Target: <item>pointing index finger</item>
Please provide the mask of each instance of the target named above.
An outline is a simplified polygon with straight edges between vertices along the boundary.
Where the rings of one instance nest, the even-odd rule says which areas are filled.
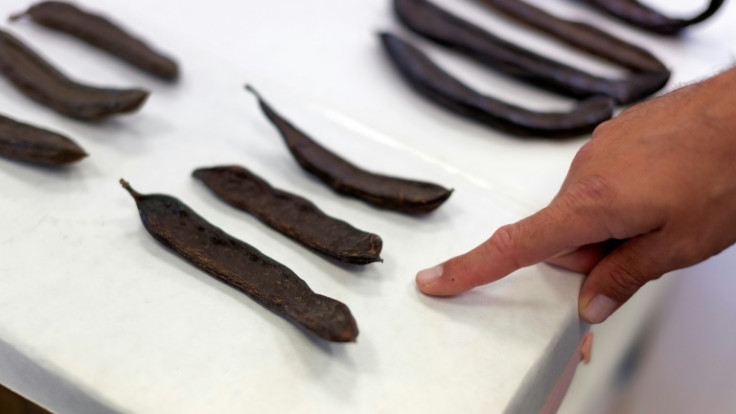
[[[587,213],[573,207],[566,196],[562,196],[543,209],[533,215],[518,222],[499,228],[492,237],[469,252],[451,259],[437,266],[418,272],[416,280],[419,289],[426,294],[437,296],[448,296],[464,292],[478,286],[498,280],[521,268],[541,262],[569,249],[610,239],[610,234],[598,215],[586,208]]]

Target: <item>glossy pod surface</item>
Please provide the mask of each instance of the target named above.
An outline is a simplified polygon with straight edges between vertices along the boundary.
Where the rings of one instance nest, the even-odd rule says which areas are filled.
[[[140,108],[148,97],[148,92],[138,89],[112,89],[91,87],[74,82],[55,68],[9,33],[0,30],[0,71],[24,94],[34,100],[66,116],[83,120],[99,120],[117,114],[132,112]]]
[[[612,79],[596,76],[562,63],[537,54],[498,37],[426,0],[394,0],[394,9],[399,20],[411,30],[431,40],[468,56],[492,69],[539,87],[576,98],[583,98],[595,95],[606,95],[621,103],[629,103],[650,95],[663,87],[669,78],[669,72],[665,70],[656,72],[634,73],[624,79]]]
[[[381,261],[380,254],[383,242],[379,236],[359,230],[346,222],[327,215],[309,200],[294,194],[273,188],[270,184],[247,169],[237,166],[223,166],[219,167],[197,169],[192,175],[201,181],[220,198],[232,206],[250,213],[264,223],[307,247],[341,262],[352,264],[365,264]]]
[[[133,190],[127,182],[121,179],[121,185],[128,190],[135,200],[144,226],[153,237],[192,264],[221,281],[242,291],[258,303],[325,340],[336,342],[354,342],[358,334],[357,324],[347,306],[333,299],[314,293],[304,281],[288,268],[265,255],[255,248],[231,236],[208,222],[176,198],[162,194],[142,195]]]
[[[32,20],[46,27],[74,36],[131,64],[153,75],[166,80],[175,80],[179,74],[178,66],[172,59],[158,52],[114,23],[104,17],[84,11],[69,3],[54,1],[46,1],[34,5],[25,12],[12,16],[11,20],[17,20],[28,15]]]
[[[354,165],[320,145],[281,116],[251,87],[247,86],[248,90],[255,94],[263,112],[279,131],[290,151],[302,168],[316,176],[338,193],[354,197],[378,207],[409,214],[422,214],[435,210],[449,198],[452,191],[433,183],[404,179],[370,172]]]
[[[0,114],[0,156],[31,163],[54,166],[58,166],[73,163],[87,156],[86,152],[72,140],[60,134],[13,120]]]
[[[700,23],[708,19],[712,16],[720,9],[725,0],[712,0],[708,3],[708,7],[701,13],[692,18],[686,19],[668,17],[660,12],[636,0],[578,0],[588,4],[606,13],[635,27],[658,34],[672,36],[677,35],[689,26]]]
[[[602,96],[591,97],[581,102],[570,112],[536,112],[521,108],[481,94],[454,78],[434,63],[423,53],[413,46],[392,34],[384,32],[381,37],[384,47],[395,66],[411,86],[418,92],[438,104],[454,112],[496,128],[521,136],[560,137],[574,136],[590,132],[599,124],[611,117],[615,103],[612,99]]]
[[[475,0],[479,3],[489,7],[531,28],[548,34],[574,47],[636,72],[669,72],[665,65],[650,52],[633,44],[629,43],[586,23],[568,20],[555,16],[522,0]]]

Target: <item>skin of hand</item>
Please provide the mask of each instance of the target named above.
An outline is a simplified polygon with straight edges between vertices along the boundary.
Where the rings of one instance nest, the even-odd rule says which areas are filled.
[[[498,280],[520,268],[544,261],[574,271],[587,274],[579,295],[579,313],[584,320],[593,324],[603,322],[643,285],[670,271],[696,264],[736,243],[736,67],[707,80],[687,86],[625,110],[621,115],[600,125],[575,157],[558,194],[548,206],[530,217],[498,229],[491,238],[469,252],[417,273],[416,283],[423,293],[435,296],[449,296]]]

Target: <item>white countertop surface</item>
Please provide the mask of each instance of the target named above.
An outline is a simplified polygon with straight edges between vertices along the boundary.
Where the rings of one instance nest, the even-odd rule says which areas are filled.
[[[303,0],[179,2],[99,0],[88,5],[104,11],[179,59],[184,77],[177,85],[165,85],[77,41],[24,22],[4,26],[75,78],[106,86],[142,86],[154,92],[142,112],[98,124],[86,124],[64,118],[26,99],[5,81],[0,81],[0,108],[7,115],[65,133],[77,140],[92,156],[72,168],[56,172],[0,159],[0,383],[57,412],[199,413],[204,412],[355,412],[494,413],[541,405],[586,328],[578,321],[576,299],[581,277],[544,266],[530,267],[503,281],[452,299],[435,299],[421,296],[412,284],[415,272],[475,246],[501,225],[520,218],[544,205],[555,193],[577,148],[586,138],[557,142],[515,139],[457,117],[417,97],[396,74],[384,55],[375,33],[386,28],[405,33],[394,20],[387,1]],[[239,293],[184,262],[157,243],[144,231],[132,200],[116,183],[123,176],[142,192],[164,192],[180,198],[208,220],[287,265],[319,292],[347,303],[362,330],[356,344],[334,345],[312,338]],[[277,186],[307,196],[327,212],[383,237],[385,263],[358,268],[339,266],[313,254],[241,212],[224,205],[189,175],[194,168],[219,164],[242,164]],[[427,217],[415,218],[378,210],[336,195],[298,168],[276,132],[241,86],[252,82],[281,113],[340,154],[376,171],[434,181],[456,190],[446,205]],[[559,13],[594,21],[653,50],[674,70],[673,85],[702,77],[724,67],[730,59],[722,40],[692,34],[681,40],[667,40],[633,32],[566,1],[553,2]],[[478,89],[541,109],[570,103],[492,74],[423,41],[421,46]],[[437,1],[524,44],[603,73],[617,73],[492,17],[470,2]],[[3,5],[2,15],[22,10],[28,3],[14,0]]]

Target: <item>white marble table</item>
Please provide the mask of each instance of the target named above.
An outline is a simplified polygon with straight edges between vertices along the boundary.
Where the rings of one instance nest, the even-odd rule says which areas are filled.
[[[100,0],[88,5],[107,11],[180,59],[184,78],[176,85],[164,85],[79,43],[24,22],[9,28],[70,74],[100,85],[134,85],[149,88],[154,94],[141,113],[95,125],[68,120],[28,101],[4,81],[0,82],[0,107],[4,113],[72,135],[91,153],[91,158],[61,174],[2,160],[0,168],[0,383],[57,412],[426,412],[524,412],[541,406],[575,349],[585,328],[577,319],[576,300],[581,277],[544,266],[530,267],[503,281],[456,298],[441,300],[424,297],[413,288],[414,272],[477,245],[497,227],[538,209],[554,194],[572,156],[586,138],[559,142],[517,140],[455,117],[415,96],[402,82],[384,57],[375,33],[386,28],[405,33],[394,20],[387,1],[303,0],[181,2]],[[349,304],[362,331],[357,344],[331,345],[315,340],[235,291],[211,279],[158,245],[142,228],[132,201],[116,183],[123,176],[141,192],[166,192],[182,199],[212,222],[291,267],[317,291]],[[279,186],[308,196],[328,212],[383,236],[385,262],[357,270],[338,266],[312,254],[249,217],[220,203],[189,176],[193,168],[224,163],[246,165]],[[412,218],[382,211],[336,196],[296,167],[276,133],[241,86],[252,82],[287,116],[340,153],[384,172],[433,180],[456,189],[448,205],[426,218]],[[682,41],[664,40],[629,31],[564,1],[553,2],[559,13],[592,21],[655,50],[675,72],[674,84],[706,75],[724,66],[728,58],[722,40],[691,36]],[[542,109],[570,103],[487,72],[423,42],[423,47],[479,89]],[[468,2],[441,1],[445,5],[520,42],[605,74],[617,72],[497,19]],[[27,5],[16,0],[4,3],[2,13],[11,14]]]

